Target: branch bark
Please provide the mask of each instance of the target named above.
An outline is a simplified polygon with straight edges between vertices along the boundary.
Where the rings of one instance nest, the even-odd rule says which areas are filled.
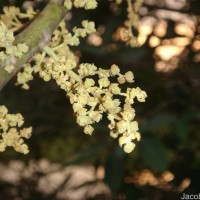
[[[20,43],[26,43],[29,47],[29,48],[28,52],[24,54],[21,58],[17,59],[17,61],[15,65],[15,70],[11,73],[7,73],[0,65],[0,92],[2,89],[15,74],[22,68],[23,64],[27,62],[37,51],[49,41],[53,32],[57,27],[65,15],[67,10],[66,10],[62,4],[64,0],[51,0],[50,2],[30,25],[19,34],[17,35],[15,40],[15,44]]]

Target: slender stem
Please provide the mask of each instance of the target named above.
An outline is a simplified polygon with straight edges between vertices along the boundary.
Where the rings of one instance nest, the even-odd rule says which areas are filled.
[[[4,70],[2,66],[0,64],[0,90],[4,87],[11,78],[22,68],[23,64],[27,62],[41,47],[45,47],[45,46],[50,39],[53,32],[56,29],[60,22],[63,18],[64,17],[67,10],[63,7],[62,2],[63,4],[63,0],[51,0],[50,2],[31,24],[18,35],[17,35],[15,40],[15,44],[20,43],[26,43],[29,47],[29,48],[28,52],[24,54],[21,58],[17,59],[17,61],[15,65],[15,69],[12,73],[8,73]]]
[[[48,54],[48,55],[54,59],[54,61],[58,61],[58,57],[55,53],[52,48],[51,48],[47,45],[45,45],[44,49],[43,47],[44,52]]]
[[[67,70],[67,74],[71,77],[76,81],[80,83],[82,82],[81,78],[72,70]]]

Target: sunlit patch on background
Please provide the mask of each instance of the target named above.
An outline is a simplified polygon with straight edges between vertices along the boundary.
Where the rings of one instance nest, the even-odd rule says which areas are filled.
[[[157,175],[148,169],[144,169],[133,174],[133,176],[129,176],[125,177],[124,181],[128,184],[133,184],[140,187],[151,186],[155,188],[160,189],[164,191],[174,191],[178,193],[181,193],[190,186],[191,180],[188,178],[183,179],[179,185],[175,185],[173,182],[174,178],[175,180],[175,175],[171,172],[170,171],[166,171],[158,175],[157,173]]]
[[[103,41],[101,37],[100,37],[98,33],[93,33],[89,35],[87,41],[88,44],[95,46],[100,46],[101,45]]]
[[[138,34],[134,35],[135,39],[135,46],[140,47],[148,42],[149,46],[155,49],[154,53],[155,63],[155,71],[160,72],[168,73],[173,71],[178,68],[179,64],[182,59],[186,59],[188,55],[191,50],[197,53],[193,57],[194,62],[199,62],[200,60],[199,49],[200,51],[200,40],[195,35],[199,28],[197,25],[198,21],[197,17],[193,14],[188,13],[190,6],[190,2],[186,0],[175,1],[171,0],[163,0],[159,1],[153,0],[144,0],[142,5],[139,9],[139,20],[135,24],[135,28],[137,29],[137,33]],[[129,39],[130,29],[126,29],[122,27],[116,31],[113,37],[114,42],[120,39],[128,44]],[[128,27],[129,20],[125,20],[124,25]],[[173,35],[168,35],[172,28]]]

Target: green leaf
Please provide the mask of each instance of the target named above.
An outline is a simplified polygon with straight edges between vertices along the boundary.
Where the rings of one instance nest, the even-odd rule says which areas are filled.
[[[182,120],[179,120],[174,124],[175,128],[175,133],[178,138],[183,141],[184,140],[186,139],[188,133],[188,129],[187,122],[186,122]]]
[[[124,151],[120,148],[118,148],[111,154],[110,154],[105,165],[105,180],[106,184],[108,184],[110,188],[113,193],[116,193],[122,183],[124,170],[124,159],[125,155]]]
[[[143,126],[142,128],[141,126],[141,131],[144,132],[152,131],[152,130],[162,126],[165,125],[173,124],[176,119],[175,117],[170,115],[165,114],[163,115],[159,115],[155,117],[150,120],[144,125]]]
[[[142,139],[142,140],[139,147],[139,151],[141,155],[142,158],[148,167],[149,167],[156,171],[161,172],[167,170],[169,162],[168,164],[168,162],[167,153],[165,148],[161,142],[152,136],[144,136]]]

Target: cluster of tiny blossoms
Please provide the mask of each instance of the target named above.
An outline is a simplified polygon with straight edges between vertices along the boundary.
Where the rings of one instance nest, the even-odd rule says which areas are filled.
[[[28,46],[25,44],[18,43],[17,45],[14,45],[14,40],[15,40],[14,36],[14,32],[17,31],[27,24],[24,23],[28,20],[32,19],[36,14],[36,13],[30,6],[26,11],[26,13],[22,13],[19,8],[12,6],[8,7],[3,7],[3,14],[0,15],[0,49],[1,47],[0,56],[1,65],[4,69],[4,70],[10,73],[14,70],[14,66],[18,58],[21,58],[22,55],[28,51]]]
[[[64,6],[69,10],[71,9],[74,4],[75,9],[76,8],[85,8],[87,10],[91,9],[95,9],[97,6],[97,1],[95,0],[65,0],[64,2]]]
[[[26,23],[26,20],[28,23],[28,20],[33,19],[31,18],[35,17],[36,13],[33,9],[32,7],[28,7],[28,8],[25,13],[22,13],[18,7],[12,6],[5,6],[7,7],[3,7],[3,14],[0,15],[0,17],[1,19],[8,29],[13,31],[14,32],[22,28]],[[23,23],[22,21],[23,19]]]
[[[24,145],[24,139],[22,138],[26,138],[26,139],[30,138],[32,130],[32,127],[20,129],[19,128],[23,125],[24,121],[24,120],[21,114],[9,114],[7,108],[4,106],[0,106],[0,134],[2,138],[1,140],[0,138],[0,152],[1,152],[5,151],[6,147],[12,147],[18,152],[26,154],[29,152],[28,147],[25,143]]]
[[[130,71],[122,75],[118,66],[112,65],[110,69],[106,70],[101,68],[98,69],[94,64],[84,63],[81,64],[77,67],[76,57],[70,49],[69,46],[76,46],[80,43],[79,38],[84,37],[88,34],[95,32],[94,22],[83,21],[82,24],[83,28],[79,28],[75,27],[73,30],[73,34],[66,30],[65,23],[61,23],[59,28],[55,31],[51,42],[45,47],[41,53],[37,53],[34,58],[35,65],[31,68],[29,64],[24,72],[18,73],[18,84],[22,84],[25,89],[28,89],[26,81],[32,80],[32,72],[37,72],[45,81],[49,81],[50,79],[54,79],[60,88],[66,91],[67,95],[69,98],[76,116],[76,120],[79,125],[84,127],[84,133],[91,135],[94,129],[93,124],[100,121],[102,119],[103,113],[107,113],[107,117],[110,122],[109,126],[111,137],[115,138],[119,137],[119,143],[125,152],[129,153],[134,149],[135,145],[134,141],[140,141],[140,134],[138,131],[138,123],[134,120],[135,116],[135,111],[132,106],[136,97],[139,102],[144,102],[147,94],[138,87],[134,88],[127,88],[126,92],[121,92],[120,85],[126,82],[133,83],[134,79],[133,73]],[[111,82],[110,78],[114,77],[118,77],[116,83]],[[119,97],[124,97],[124,104],[121,103]]]
[[[54,31],[54,33],[51,41],[48,45],[43,48],[43,52],[41,53],[38,52],[33,58],[35,63],[34,67],[29,64],[25,64],[24,71],[17,73],[17,85],[22,85],[22,89],[29,89],[29,85],[26,83],[33,79],[33,73],[39,73],[40,77],[44,78],[44,81],[48,81],[52,78],[55,79],[58,85],[62,85],[62,89],[68,91],[69,88],[71,88],[71,83],[65,82],[64,84],[64,80],[69,78],[68,75],[74,78],[70,80],[74,85],[73,79],[78,80],[81,79],[71,70],[77,66],[76,59],[73,53],[68,46],[78,46],[80,42],[80,37],[84,38],[89,34],[95,31],[94,23],[86,20],[82,22],[83,28],[74,27],[73,34],[68,31],[65,26],[65,22],[61,22],[58,29]]]
[[[14,40],[15,40],[13,32],[7,28],[5,24],[1,21],[0,22],[0,49],[1,47],[0,56],[1,66],[3,67],[6,72],[10,73],[14,70],[14,66],[16,62],[16,59],[21,57],[22,55],[28,51],[28,46],[25,44],[19,43],[16,45],[13,44]]]
[[[109,70],[98,68],[92,64],[79,64],[78,75],[81,79],[81,81],[74,84],[71,89],[67,94],[73,106],[73,109],[76,114],[78,124],[84,127],[84,132],[87,134],[92,134],[93,130],[94,130],[92,126],[95,122],[99,122],[102,118],[103,113],[107,113],[107,117],[110,122],[109,126],[110,132],[111,137],[115,138],[119,137],[119,144],[123,148],[125,152],[130,153],[134,149],[135,145],[133,140],[140,140],[140,134],[138,131],[138,123],[134,119],[135,115],[135,111],[132,106],[136,97],[139,102],[144,102],[147,94],[138,87],[136,88],[127,88],[126,92],[121,92],[120,85],[126,82],[133,83],[133,73],[129,71],[123,75],[121,74],[119,69],[117,65],[112,65]],[[114,77],[115,75],[117,78],[117,83],[112,83],[109,78]],[[121,96],[125,98],[124,104],[123,106],[118,96]],[[94,77],[97,76],[97,79]]]

